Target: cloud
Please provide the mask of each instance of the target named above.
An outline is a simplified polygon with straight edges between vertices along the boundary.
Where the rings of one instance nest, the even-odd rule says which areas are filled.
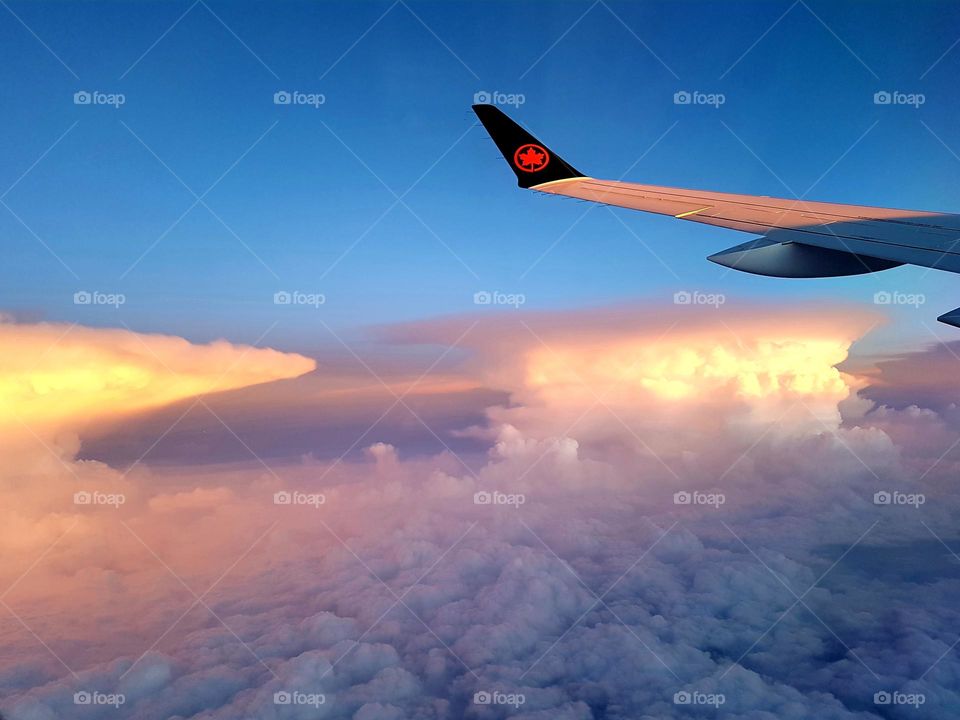
[[[137,512],[145,505],[161,511],[175,502],[197,501],[223,490],[197,489],[194,494],[167,500],[149,485],[149,475],[134,468],[124,472],[96,461],[76,461],[83,429],[106,418],[121,418],[138,409],[157,406],[183,398],[300,375],[315,368],[313,359],[272,350],[233,345],[223,340],[198,346],[176,337],[137,334],[132,331],[51,324],[19,324],[0,322],[0,343],[15,350],[0,356],[0,447],[5,461],[0,469],[0,549],[7,560],[0,572],[0,582],[23,597],[50,597],[51,589],[65,580],[83,587],[95,572],[104,580],[138,562],[128,550],[108,554],[100,571],[87,568],[87,557],[111,542],[96,514],[96,510]],[[17,580],[42,553],[70,534],[54,558],[59,557],[60,566],[37,574],[32,585]]]
[[[925,713],[944,713],[957,704],[955,642],[957,561],[931,533],[952,544],[956,501],[935,461],[941,446],[918,442],[927,427],[945,440],[959,437],[935,408],[890,407],[870,400],[870,374],[854,376],[836,369],[868,322],[830,314],[741,310],[720,315],[727,328],[674,311],[651,314],[614,310],[493,320],[463,340],[468,353],[454,373],[508,396],[471,427],[432,427],[443,441],[459,432],[487,444],[486,456],[407,455],[372,432],[362,458],[146,469],[125,481],[131,497],[123,507],[59,508],[63,520],[79,522],[5,600],[76,674],[72,676],[23,628],[9,638],[4,710],[10,717],[111,716],[104,708],[76,709],[72,693],[86,688],[126,694],[125,718],[331,717],[679,718],[710,710],[701,703],[723,701],[719,712],[732,717],[885,717],[891,708],[873,704],[876,691],[922,692]],[[384,331],[389,342],[452,343],[464,332],[453,319]],[[874,505],[874,492],[927,493],[925,505]],[[63,457],[85,481],[118,471],[64,453]],[[698,499],[675,505],[675,493],[699,494]],[[923,479],[914,471],[924,459],[932,469]]]
[[[10,424],[18,420],[27,424],[76,423],[94,417],[112,416],[166,404],[179,399],[301,375],[315,369],[313,359],[268,349],[234,345],[222,340],[198,346],[178,337],[140,334],[125,330],[90,328],[57,324],[17,324],[0,322],[0,344],[17,349],[0,357],[0,423]]]

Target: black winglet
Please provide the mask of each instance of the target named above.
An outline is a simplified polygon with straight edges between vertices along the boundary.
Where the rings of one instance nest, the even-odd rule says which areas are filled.
[[[472,105],[474,111],[517,177],[519,187],[527,188],[553,181],[584,176],[511,119],[495,106],[484,104]]]

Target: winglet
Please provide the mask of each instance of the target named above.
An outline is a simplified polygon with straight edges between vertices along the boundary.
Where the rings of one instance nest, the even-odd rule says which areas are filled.
[[[495,106],[484,104],[472,105],[474,111],[517,177],[519,187],[530,188],[544,183],[584,176],[511,119]]]

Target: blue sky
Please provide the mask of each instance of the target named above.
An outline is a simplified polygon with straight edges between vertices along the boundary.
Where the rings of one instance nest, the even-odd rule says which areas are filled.
[[[724,292],[728,304],[844,300],[869,304],[876,290],[924,293],[925,307],[896,309],[892,324],[874,334],[875,347],[892,348],[953,333],[933,319],[960,303],[955,276],[912,267],[846,280],[785,281],[732,273],[705,260],[707,255],[747,239],[742,234],[618,210],[585,205],[521,192],[468,108],[479,90],[523,94],[524,105],[505,109],[586,174],[648,183],[863,204],[958,212],[960,135],[956,129],[959,7],[949,4],[725,3],[289,3],[279,4],[209,3],[11,4],[0,14],[1,78],[8,98],[2,113],[0,230],[7,253],[0,275],[0,308],[23,316],[172,333],[199,340],[223,337],[252,343],[271,327],[271,344],[307,350],[327,337],[323,325],[347,329],[461,312],[478,313],[472,293],[484,289],[525,294],[527,310],[572,308],[624,302],[667,303],[678,289]],[[319,309],[278,307],[271,300],[277,290],[323,293],[327,303]],[[76,306],[72,294],[81,290],[125,294],[122,308]],[[724,94],[722,107],[675,105],[672,96],[682,90]],[[924,94],[921,108],[874,105],[878,90]],[[75,91],[123,93],[122,107],[74,105]],[[282,90],[324,94],[320,107],[273,104],[273,94]]]

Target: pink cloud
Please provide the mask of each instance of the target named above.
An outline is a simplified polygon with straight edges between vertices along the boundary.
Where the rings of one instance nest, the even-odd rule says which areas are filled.
[[[485,457],[460,458],[449,451],[410,457],[372,432],[363,459],[256,461],[211,467],[143,468],[128,477],[100,463],[74,460],[77,445],[61,445],[59,475],[129,494],[124,505],[77,508],[60,497],[43,497],[31,511],[35,523],[68,532],[5,600],[76,674],[72,676],[22,627],[11,637],[9,657],[29,658],[30,673],[0,675],[11,696],[4,709],[14,718],[53,717],[74,713],[73,692],[87,688],[124,693],[126,717],[486,717],[473,693],[492,691],[524,695],[518,717],[683,716],[671,697],[682,689],[726,693],[729,712],[854,718],[880,687],[906,687],[952,643],[950,565],[928,551],[929,527],[949,530],[955,502],[931,480],[920,482],[902,462],[903,427],[943,423],[923,409],[898,414],[895,432],[879,421],[893,411],[855,400],[865,381],[836,370],[869,319],[808,311],[723,311],[723,324],[673,311],[653,313],[619,309],[577,314],[493,318],[465,338],[466,359],[443,375],[508,394],[471,428],[439,426],[440,440],[464,432],[489,444]],[[914,559],[884,578],[845,564],[816,588],[817,577],[865,532],[856,555],[864,567],[892,547]],[[451,344],[465,329],[454,319],[386,331],[392,341]],[[931,494],[923,510],[873,505],[873,492],[897,487]],[[914,613],[900,652],[891,656],[885,612]],[[954,697],[937,670],[922,685],[930,707],[947,707]],[[677,492],[723,495],[722,505],[674,504]],[[275,703],[278,691],[325,698],[318,706]],[[33,473],[55,472],[38,451],[20,458]],[[922,602],[911,588],[921,567],[928,578]],[[37,557],[36,546],[20,547],[21,568]],[[810,587],[806,602],[827,627],[793,602]],[[941,671],[955,673],[955,661],[947,657]]]

